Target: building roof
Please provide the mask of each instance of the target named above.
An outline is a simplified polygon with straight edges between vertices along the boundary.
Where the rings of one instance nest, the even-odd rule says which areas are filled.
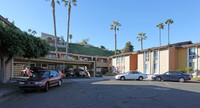
[[[110,57],[114,58],[113,57],[126,56],[132,54],[137,54],[136,50],[135,52],[129,52],[116,55],[110,56]]]
[[[189,47],[193,47],[200,46],[200,43],[196,43],[192,44],[184,45],[180,46],[183,48]]]
[[[141,53],[147,51],[155,50],[162,49],[166,49],[173,46],[177,47],[177,48],[182,46],[185,45],[190,45],[193,43],[190,41],[186,41],[184,42],[180,42],[168,45],[167,45],[156,47],[148,48],[150,49],[139,50],[138,53]]]
[[[12,23],[7,20],[7,19],[0,15],[0,20],[1,20],[8,25],[14,25]]]

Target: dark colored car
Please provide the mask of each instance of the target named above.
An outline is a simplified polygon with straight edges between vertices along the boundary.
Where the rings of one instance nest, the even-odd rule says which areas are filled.
[[[75,75],[75,73],[73,69],[67,69],[66,72],[66,77],[74,77]]]
[[[187,75],[177,71],[169,71],[165,73],[160,75],[156,75],[151,78],[154,80],[159,81],[163,80],[164,81],[175,81],[184,82],[186,80],[191,80],[190,75]]]
[[[22,81],[19,82],[19,88],[24,89],[22,90],[26,91],[34,89],[37,89],[42,90],[47,92],[49,89],[49,87],[57,86],[61,86],[62,84],[62,75],[60,75],[57,71],[51,70],[44,70],[40,71],[34,72],[32,76],[26,80]]]
[[[74,69],[75,75],[78,77],[83,77],[87,76],[87,71],[82,69]]]

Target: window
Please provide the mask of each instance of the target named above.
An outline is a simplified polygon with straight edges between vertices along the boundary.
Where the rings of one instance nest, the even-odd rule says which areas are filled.
[[[189,59],[195,59],[196,57],[196,48],[194,46],[193,48],[189,48]]]
[[[68,61],[69,60],[72,60],[72,57],[71,56],[67,56]]]
[[[121,64],[124,64],[124,56],[122,56],[121,59]]]
[[[108,60],[107,59],[103,59],[102,62],[104,63],[108,63]]]
[[[150,53],[149,52],[145,52],[145,62],[151,61],[150,60]]]
[[[42,67],[47,67],[47,64],[42,64]]]
[[[133,74],[139,74],[139,72],[134,71]]]
[[[154,74],[157,73],[158,73],[158,63],[154,63],[153,68],[154,72],[153,70]]]
[[[158,59],[158,50],[155,50],[153,53],[154,57],[153,55],[154,58],[154,61],[157,61]]]
[[[119,58],[117,56],[116,61],[116,65],[120,64],[119,63]]]

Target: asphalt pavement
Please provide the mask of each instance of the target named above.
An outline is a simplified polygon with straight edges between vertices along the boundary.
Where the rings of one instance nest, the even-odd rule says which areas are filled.
[[[50,88],[48,92],[33,91],[26,93],[22,91],[16,93],[12,95],[0,100],[0,108],[199,108],[200,104],[200,83],[190,83],[168,82],[144,81],[134,81],[136,80],[124,81],[111,80],[109,81],[84,81],[66,82],[60,87],[56,87]]]

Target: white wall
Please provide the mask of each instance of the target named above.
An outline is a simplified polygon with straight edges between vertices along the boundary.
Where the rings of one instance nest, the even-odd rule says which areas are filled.
[[[143,73],[144,73],[143,60],[143,54],[138,54],[138,71],[139,71]]]
[[[160,73],[158,74],[162,74],[168,71],[169,69],[169,58],[168,54],[169,56],[168,50],[160,50],[160,65],[159,63],[160,67]]]
[[[125,56],[125,66],[124,64],[125,68],[125,72],[131,71],[130,70],[130,56]]]

